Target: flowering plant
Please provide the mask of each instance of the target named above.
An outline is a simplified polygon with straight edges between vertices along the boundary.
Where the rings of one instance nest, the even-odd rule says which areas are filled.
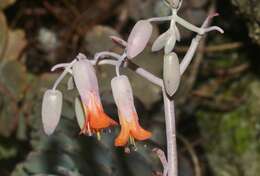
[[[79,134],[84,134],[91,135],[95,132],[100,140],[100,131],[119,124],[104,112],[99,94],[99,90],[97,78],[95,72],[94,65],[110,64],[115,66],[116,73],[116,77],[112,79],[111,84],[114,99],[118,109],[119,119],[121,130],[118,136],[115,140],[115,146],[125,146],[130,140],[130,144],[134,144],[134,139],[143,140],[150,138],[152,134],[140,126],[133,99],[133,93],[130,82],[126,75],[120,75],[120,68],[126,67],[132,69],[138,74],[162,89],[164,99],[166,131],[167,139],[167,161],[163,162],[164,170],[164,175],[177,176],[177,153],[176,144],[175,123],[174,104],[173,97],[179,86],[181,80],[181,76],[185,71],[190,63],[198,46],[200,40],[203,34],[215,30],[223,33],[222,29],[216,26],[211,27],[207,27],[211,18],[218,14],[214,14],[209,16],[200,28],[193,25],[178,16],[177,12],[181,6],[182,1],[176,0],[163,0],[171,8],[172,12],[172,16],[151,18],[146,20],[142,20],[136,23],[131,32],[127,41],[117,37],[111,36],[113,41],[125,48],[123,54],[105,51],[96,54],[93,59],[88,59],[85,55],[80,53],[71,63],[65,63],[54,66],[52,70],[53,71],[59,68],[64,68],[64,71],[56,81],[52,89],[47,91],[44,95],[42,107],[42,119],[45,133],[50,136],[55,130],[59,121],[62,107],[62,93],[57,88],[59,84],[67,74],[71,74],[72,78],[69,83],[70,87],[75,84],[81,99],[76,99],[75,104],[76,114],[78,123],[81,129]],[[170,28],[156,39],[152,47],[152,51],[158,51],[164,48],[164,67],[163,80],[144,69],[134,64],[132,60],[144,50],[151,36],[153,28],[151,22],[170,21]],[[193,40],[187,53],[180,63],[177,53],[172,52],[177,41],[181,39],[180,33],[176,25],[176,22],[188,29],[197,33],[197,35]],[[109,57],[114,59],[105,59]]]

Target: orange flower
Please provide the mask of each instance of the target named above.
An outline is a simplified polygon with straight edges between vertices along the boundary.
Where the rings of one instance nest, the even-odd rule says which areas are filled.
[[[142,141],[140,140],[145,140],[151,137],[151,132],[148,131],[143,129],[140,125],[138,121],[138,117],[136,113],[133,113],[132,118],[131,116],[132,120],[129,122],[128,123],[127,118],[120,114],[119,116],[121,128],[121,131],[115,141],[115,146],[124,146],[128,143],[128,139],[136,139]]]
[[[103,129],[112,126],[117,125],[117,122],[112,119],[107,115],[106,115],[100,102],[98,97],[94,94],[93,93],[89,93],[88,98],[89,99],[88,104],[83,104],[84,109],[85,113],[85,120],[83,128],[82,128],[80,133],[83,134],[87,134],[91,135],[93,133],[98,132]]]
[[[105,113],[102,106],[99,94],[99,90],[98,83],[94,68],[89,60],[82,58],[84,59],[79,59],[73,66],[72,68],[74,81],[80,95],[83,104],[85,115],[84,125],[83,126],[81,130],[81,134],[87,134],[91,135],[94,131],[99,137],[99,131],[105,128],[118,124],[107,115]]]
[[[117,107],[118,107],[119,117],[121,127],[121,131],[115,141],[115,146],[125,146],[128,142],[129,138],[132,143],[134,139],[141,140],[145,140],[151,137],[151,133],[150,132],[143,129],[140,125],[138,121],[138,116],[134,105],[132,89],[129,81],[127,77],[125,76],[120,76],[113,78],[111,83],[113,94]]]

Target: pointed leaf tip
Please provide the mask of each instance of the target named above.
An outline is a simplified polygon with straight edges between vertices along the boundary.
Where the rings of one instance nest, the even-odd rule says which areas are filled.
[[[170,30],[167,31],[159,36],[155,41],[152,46],[152,52],[155,52],[161,50],[163,48],[164,48],[168,38],[169,38],[171,34]]]

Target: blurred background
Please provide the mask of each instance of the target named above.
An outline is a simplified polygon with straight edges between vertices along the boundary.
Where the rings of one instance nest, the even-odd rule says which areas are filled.
[[[80,136],[74,112],[74,99],[78,92],[67,90],[66,80],[59,88],[63,91],[64,101],[61,121],[52,137],[46,137],[43,133],[41,121],[41,101],[44,91],[51,86],[59,72],[50,73],[50,68],[57,63],[71,61],[80,51],[91,57],[97,52],[107,50],[121,53],[122,49],[116,46],[107,36],[115,35],[126,39],[133,26],[138,20],[152,17],[169,15],[171,10],[160,0],[46,0],[0,0],[0,176],[26,176],[30,175],[45,176],[49,175],[66,176],[161,176],[162,167],[156,154],[152,152],[152,148],[166,149],[163,104],[160,89],[129,71],[124,71],[130,78],[133,88],[140,120],[143,127],[153,132],[153,136],[150,140],[143,142],[137,142],[137,151],[127,152],[122,148],[113,148],[113,141],[120,128],[113,129],[111,133],[103,132],[101,141],[97,141],[95,137]],[[179,15],[199,27],[206,17],[209,9],[214,9],[221,15],[213,20],[213,24],[222,27],[225,31],[224,35],[213,32],[208,35],[202,40],[201,45],[193,61],[183,78],[180,89],[175,97],[177,106],[177,121],[178,153],[180,176],[258,176],[260,172],[260,52],[260,1],[250,0],[184,0]],[[151,44],[158,35],[167,29],[168,23],[153,24],[154,29],[151,42],[146,50],[133,61],[157,75],[162,77],[163,52],[151,53]],[[117,111],[111,94],[110,81],[115,74],[113,68],[108,66],[97,67],[102,100],[106,112],[117,120]],[[177,43],[175,50],[181,60],[189,46],[194,34],[180,27],[181,31],[182,42]]]

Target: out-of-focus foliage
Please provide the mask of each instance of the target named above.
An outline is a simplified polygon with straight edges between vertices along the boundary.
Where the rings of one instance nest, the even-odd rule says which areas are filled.
[[[239,0],[232,0],[232,3],[239,9],[239,13],[243,15],[243,17],[247,20],[245,21],[247,24],[248,28],[250,37],[259,45],[260,45],[260,6],[260,2],[258,1]]]
[[[14,1],[16,0],[2,0],[0,4],[0,9],[2,10],[6,8],[16,2]]]
[[[24,93],[29,85],[28,86],[28,81],[29,77],[27,74],[25,66],[18,61],[23,49],[25,48],[26,44],[25,34],[23,30],[13,30],[9,28],[4,15],[3,12],[0,12],[0,32],[1,30],[0,37],[0,87],[1,101],[0,132],[2,135],[7,137],[11,135],[12,132],[16,130],[17,126],[19,125],[20,113],[18,102],[24,98]],[[3,8],[11,4],[15,1],[1,1],[2,4],[0,6]]]
[[[236,108],[235,108],[229,112],[221,112],[214,110],[198,111],[198,120],[202,135],[205,139],[207,156],[210,162],[210,166],[213,170],[215,176],[230,176],[243,174],[249,176],[256,176],[260,171],[260,155],[259,151],[260,145],[259,139],[260,129],[260,121],[259,117],[260,113],[259,109],[260,101],[260,85],[257,79],[250,77],[245,77],[240,83],[236,83],[230,87],[231,88],[222,94],[225,94],[225,99],[235,99],[234,92],[240,91],[239,98],[243,98],[244,104]]]

